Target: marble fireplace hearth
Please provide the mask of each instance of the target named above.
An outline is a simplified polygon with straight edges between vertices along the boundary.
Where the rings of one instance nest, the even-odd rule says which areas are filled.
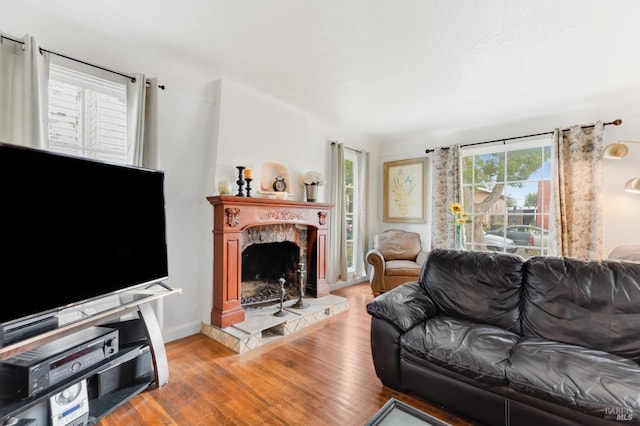
[[[280,303],[254,308],[246,308],[244,321],[222,328],[202,322],[201,327],[201,333],[228,347],[237,353],[244,353],[285,336],[291,335],[349,309],[349,304],[347,298],[330,294],[319,298],[303,298],[310,306],[303,309],[292,308],[297,300],[288,300],[283,303],[284,316],[277,316],[273,314],[280,310]]]

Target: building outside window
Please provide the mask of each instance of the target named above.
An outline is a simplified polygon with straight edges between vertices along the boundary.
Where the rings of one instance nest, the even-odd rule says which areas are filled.
[[[465,225],[465,244],[468,249],[505,251],[519,254],[525,257],[547,253],[549,245],[549,211],[551,191],[551,137],[507,145],[464,149],[462,157],[463,205],[471,220],[470,224]]]

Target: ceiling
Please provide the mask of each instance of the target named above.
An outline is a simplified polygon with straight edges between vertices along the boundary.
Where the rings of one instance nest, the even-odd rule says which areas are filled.
[[[583,105],[640,89],[640,57],[637,44],[640,39],[640,2],[633,0],[231,0],[188,0],[171,2],[152,0],[93,2],[82,0],[26,0],[21,2],[1,0],[10,7],[36,8],[110,37],[129,41],[139,48],[161,54],[183,67],[198,69],[208,76],[228,77],[265,92],[314,116],[326,118],[370,135],[391,135],[425,129],[444,128],[462,123],[469,126],[520,119]]]

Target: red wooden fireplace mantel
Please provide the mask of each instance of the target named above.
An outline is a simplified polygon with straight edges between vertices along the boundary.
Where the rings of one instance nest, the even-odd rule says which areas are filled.
[[[253,226],[277,224],[296,224],[308,226],[307,245],[307,253],[315,253],[316,273],[314,277],[307,277],[310,282],[315,281],[313,291],[315,297],[321,297],[329,294],[329,287],[327,277],[328,214],[333,204],[249,197],[229,196],[212,196],[206,198],[213,207],[213,269],[213,307],[211,313],[211,324],[221,328],[244,321],[244,310],[241,303],[242,257],[242,246],[243,230]]]

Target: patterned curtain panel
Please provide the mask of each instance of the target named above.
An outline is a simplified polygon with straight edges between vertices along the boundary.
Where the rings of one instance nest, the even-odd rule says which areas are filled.
[[[586,259],[601,259],[603,247],[602,240],[602,217],[603,123],[599,122],[592,127],[584,128],[579,125],[571,126],[568,131],[554,130],[553,153],[555,160],[555,165],[552,175],[552,197],[549,254]]]
[[[461,202],[461,180],[460,145],[455,145],[448,148],[437,148],[433,151],[432,164],[432,222],[431,249],[444,248],[453,248],[455,243],[455,228],[451,223],[450,207],[453,202]]]

